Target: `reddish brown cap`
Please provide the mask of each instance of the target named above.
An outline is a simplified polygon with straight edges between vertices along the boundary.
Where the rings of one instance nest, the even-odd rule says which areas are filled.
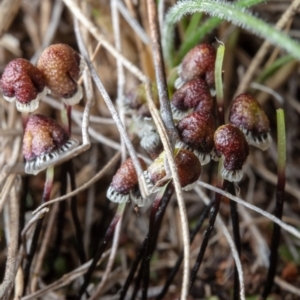
[[[235,125],[239,127],[243,132],[245,134],[246,138],[250,145],[253,145],[263,150],[267,149],[272,141],[270,133],[270,127],[269,120],[263,109],[255,98],[249,94],[244,93],[236,97],[232,103],[229,117],[230,123]]]
[[[243,133],[239,128],[231,124],[227,124],[219,127],[216,131],[214,135],[214,147],[215,153],[218,157],[222,156],[224,160],[223,167],[221,171],[222,177],[230,181],[240,181],[243,175],[242,168],[249,154],[249,147],[247,142]]]
[[[78,80],[83,67],[83,61],[78,53],[69,46],[65,44],[54,44],[45,49],[41,55],[38,61],[37,66],[41,71],[45,78],[46,84],[53,94],[63,99],[67,104],[72,105],[77,103],[81,100],[82,96],[82,88],[77,84],[77,80]]]
[[[107,197],[110,201],[114,202],[121,203],[129,201],[130,197],[130,192],[134,190],[138,185],[138,177],[134,166],[131,157],[123,163],[117,171],[113,178],[109,188],[107,192]],[[142,169],[145,170],[147,169],[147,166],[143,159],[138,158],[140,162]],[[137,199],[132,199],[137,201]]]
[[[215,126],[214,117],[210,114],[199,112],[195,112],[190,114],[180,121],[177,126],[180,139],[183,144],[180,146],[186,147],[190,150],[194,152],[200,161],[201,165],[207,164],[210,160],[210,152],[212,151],[214,144],[214,138]]]
[[[54,120],[48,117],[37,114],[30,116],[25,129],[23,140],[23,154],[26,161],[25,169],[26,173],[36,174],[42,170],[55,163],[59,157],[72,148],[74,148],[78,143],[74,140],[70,140],[68,135],[64,129]]]
[[[214,72],[216,55],[216,51],[212,45],[208,44],[200,44],[191,49],[185,56],[178,70],[179,78],[175,84],[176,88],[180,88],[181,84],[196,78],[200,78],[204,79],[210,87],[214,87],[215,83],[214,76]]]
[[[191,112],[191,110],[195,110],[200,111],[204,113],[212,113],[214,104],[209,88],[207,84],[203,79],[197,78],[198,79],[193,79],[184,84],[182,87],[175,92],[171,100],[171,106],[174,118],[179,120],[181,119]]]
[[[16,106],[19,111],[31,112],[35,110],[38,106],[40,100],[44,94],[45,88],[45,81],[42,73],[34,66],[28,61],[21,58],[19,58],[12,61],[6,66],[1,78],[0,83],[0,87],[3,93],[5,99],[10,102],[16,100]]]
[[[175,154],[174,158],[178,173],[181,186],[185,190],[193,189],[195,185],[201,174],[201,165],[198,159],[193,152],[185,149],[179,149],[175,149]],[[162,152],[159,156],[148,168],[147,175],[152,184],[156,185],[158,187],[163,186],[167,180],[171,178],[166,178],[165,161],[165,152]]]

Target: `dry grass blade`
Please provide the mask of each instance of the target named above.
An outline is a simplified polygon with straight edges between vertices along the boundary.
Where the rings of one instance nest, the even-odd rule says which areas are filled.
[[[15,185],[10,191],[9,216],[9,240],[6,242],[8,243],[6,264],[5,273],[3,281],[0,286],[0,298],[4,300],[10,298],[10,295],[13,288],[16,273],[17,269],[17,258],[18,246],[19,224],[19,206],[17,194],[17,183],[14,181]]]
[[[0,21],[1,19],[0,28],[0,38],[5,33],[10,26],[14,19],[20,7],[22,1],[20,0],[5,0],[1,2],[0,9]]]
[[[9,175],[1,192],[0,197],[0,212],[2,211],[5,204],[5,202],[14,184],[15,184],[16,176],[15,174],[10,174],[12,175]]]
[[[121,121],[119,116],[111,100],[109,95],[103,85],[90,59],[89,59],[87,51],[81,37],[78,26],[77,24],[77,30],[75,30],[80,48],[89,68],[91,75],[94,81],[106,104],[110,112],[121,135],[125,142],[128,151],[131,157],[139,178],[139,183],[142,196],[145,198],[147,197],[149,193],[140,163],[138,159],[134,148]]]
[[[22,297],[22,300],[34,300],[40,297],[42,297],[55,290],[67,285],[83,275],[88,269],[92,261],[91,260],[86,263],[75,269],[71,272],[67,274],[63,275],[63,277],[56,281],[51,284],[50,284],[36,292],[24,297]],[[103,255],[99,262],[98,261],[98,265],[109,255],[110,251],[111,250],[107,250]]]
[[[119,152],[115,154],[115,155],[96,175],[80,187],[73,191],[65,195],[49,201],[48,202],[41,205],[34,211],[33,212],[34,215],[38,214],[39,212],[48,206],[49,206],[57,202],[65,200],[77,194],[86,189],[92,185],[96,182],[108,172],[120,158],[120,152]]]
[[[277,218],[273,215],[251,204],[246,202],[241,199],[226,192],[220,189],[200,181],[197,183],[201,186],[221,194],[234,201],[252,210],[257,212],[277,224],[282,228],[299,239],[300,239],[300,232],[296,228],[289,225],[283,222]]]

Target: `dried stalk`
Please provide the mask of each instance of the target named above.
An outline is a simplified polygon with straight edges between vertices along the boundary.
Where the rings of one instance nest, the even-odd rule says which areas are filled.
[[[231,195],[231,194],[204,182],[200,181],[198,181],[198,185],[216,192],[221,194],[226,197],[262,215],[277,224],[282,228],[291,234],[299,239],[300,239],[300,231],[298,230],[294,227],[287,224],[283,222],[273,215],[241,199],[235,196]]]
[[[7,241],[8,245],[7,250],[7,257],[4,278],[0,286],[0,299],[9,299],[14,283],[15,277],[17,270],[17,263],[16,265],[17,259],[18,248],[19,228],[19,200],[17,196],[17,183],[14,181],[15,186],[10,190],[9,215],[9,241]]]
[[[0,9],[0,21],[1,19],[0,26],[0,37],[7,31],[14,19],[20,7],[22,1],[20,0],[4,0],[1,2]]]
[[[80,187],[73,191],[65,195],[49,201],[48,202],[41,205],[34,211],[33,212],[34,215],[40,212],[40,211],[48,206],[61,201],[68,199],[68,198],[78,194],[92,185],[104,176],[107,171],[109,171],[120,158],[120,152],[119,152],[114,155],[114,156],[96,175]]]

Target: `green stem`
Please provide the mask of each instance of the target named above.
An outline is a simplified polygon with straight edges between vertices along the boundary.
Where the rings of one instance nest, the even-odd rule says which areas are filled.
[[[216,90],[217,106],[217,110],[219,118],[219,125],[223,125],[224,123],[224,96],[223,92],[222,73],[222,68],[225,50],[225,47],[222,43],[218,48],[216,57],[215,66],[215,86]]]
[[[281,108],[276,111],[277,123],[277,127],[278,147],[278,177],[282,176],[282,172],[283,173],[285,174],[286,164],[286,138],[285,121],[284,112]]]
[[[285,66],[288,63],[292,61],[293,61],[293,57],[289,55],[287,55],[277,59],[276,61],[269,66],[264,69],[260,74],[255,81],[259,83],[261,83],[265,81],[267,79],[273,74],[277,71],[279,71],[281,67]]]
[[[199,24],[203,15],[202,13],[197,13],[192,16],[188,26],[184,34],[185,37],[192,35],[199,26]]]

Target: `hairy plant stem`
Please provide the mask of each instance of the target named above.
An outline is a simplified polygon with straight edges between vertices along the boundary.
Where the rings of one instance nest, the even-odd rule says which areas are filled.
[[[241,246],[240,231],[239,216],[237,208],[237,203],[233,201],[230,200],[230,207],[231,219],[233,231],[233,235],[235,246],[237,250],[239,257],[241,256]],[[235,265],[234,276],[234,282],[233,299],[235,300],[239,300],[240,298],[239,274]],[[235,196],[235,191],[234,184],[231,182],[227,182],[227,188],[228,192],[234,196]]]
[[[151,256],[155,246],[156,240],[158,235],[163,217],[167,206],[171,197],[174,192],[174,188],[172,184],[169,183],[162,198],[161,199],[160,204],[156,211],[154,223],[153,228],[152,251],[150,254]],[[121,292],[119,300],[124,300],[126,296],[129,287],[134,277],[134,275],[143,256],[145,252],[148,245],[149,233],[148,233],[143,242],[132,265]],[[143,266],[141,266],[133,294],[131,299],[134,299],[138,291],[139,286],[142,275]]]
[[[34,233],[33,234],[32,240],[29,252],[26,259],[24,270],[24,278],[23,295],[25,295],[27,286],[29,281],[30,273],[30,268],[35,254],[37,249],[39,236],[42,229],[43,220],[45,220],[42,218],[37,221]],[[52,190],[54,174],[54,166],[47,168],[46,173],[46,180],[44,185],[43,196],[42,194],[41,204],[42,204],[48,201],[50,197],[51,190]]]
[[[158,300],[164,299],[165,296],[179,269],[183,259],[183,252],[182,250],[179,256],[168,277],[163,288],[160,293],[155,299]],[[198,231],[199,231],[208,215],[212,207],[215,203],[213,199],[204,209],[200,216],[196,225],[190,235],[190,243],[191,245],[193,241]]]
[[[98,261],[101,259],[102,255],[106,248],[108,243],[113,235],[116,226],[123,214],[126,204],[127,203],[120,203],[118,207],[117,211],[106,232],[104,237],[101,243],[98,245],[96,253],[90,266],[84,277],[84,281],[81,287],[80,288],[78,295],[78,299],[80,299],[83,294],[84,294],[89,283],[93,272],[95,269]]]
[[[204,12],[208,14],[230,22],[240,27],[244,28],[265,39],[272,44],[288,52],[297,59],[300,59],[300,45],[285,34],[281,32],[265,22],[253,16],[249,12],[230,3],[210,0],[190,0],[186,1],[180,1],[170,9],[166,16],[165,20],[163,46],[164,54],[168,62],[171,64],[172,60],[172,51],[173,25],[179,21],[187,14],[192,14],[198,12]]]
[[[223,20],[216,17],[212,17],[202,22],[201,26],[197,26],[190,34],[185,33],[186,40],[184,40],[180,46],[179,51],[174,64],[175,66],[179,64],[188,51],[202,41],[204,37],[205,37],[211,32],[218,26],[222,23]],[[255,0],[251,1],[247,0],[240,0],[233,3],[238,7],[249,7],[253,6],[262,2],[264,2],[264,0]]]
[[[285,124],[284,113],[282,109],[277,109],[277,126],[278,148],[278,167],[277,172],[278,178],[276,190],[276,199],[275,216],[281,220],[283,212],[283,208],[285,199],[285,193],[284,193],[286,178],[285,172],[286,166],[286,139]],[[281,229],[278,224],[274,224],[271,244],[270,261],[267,278],[264,290],[262,294],[262,299],[266,299],[270,293],[273,285],[276,272],[278,256],[278,249],[280,241],[281,233]]]

